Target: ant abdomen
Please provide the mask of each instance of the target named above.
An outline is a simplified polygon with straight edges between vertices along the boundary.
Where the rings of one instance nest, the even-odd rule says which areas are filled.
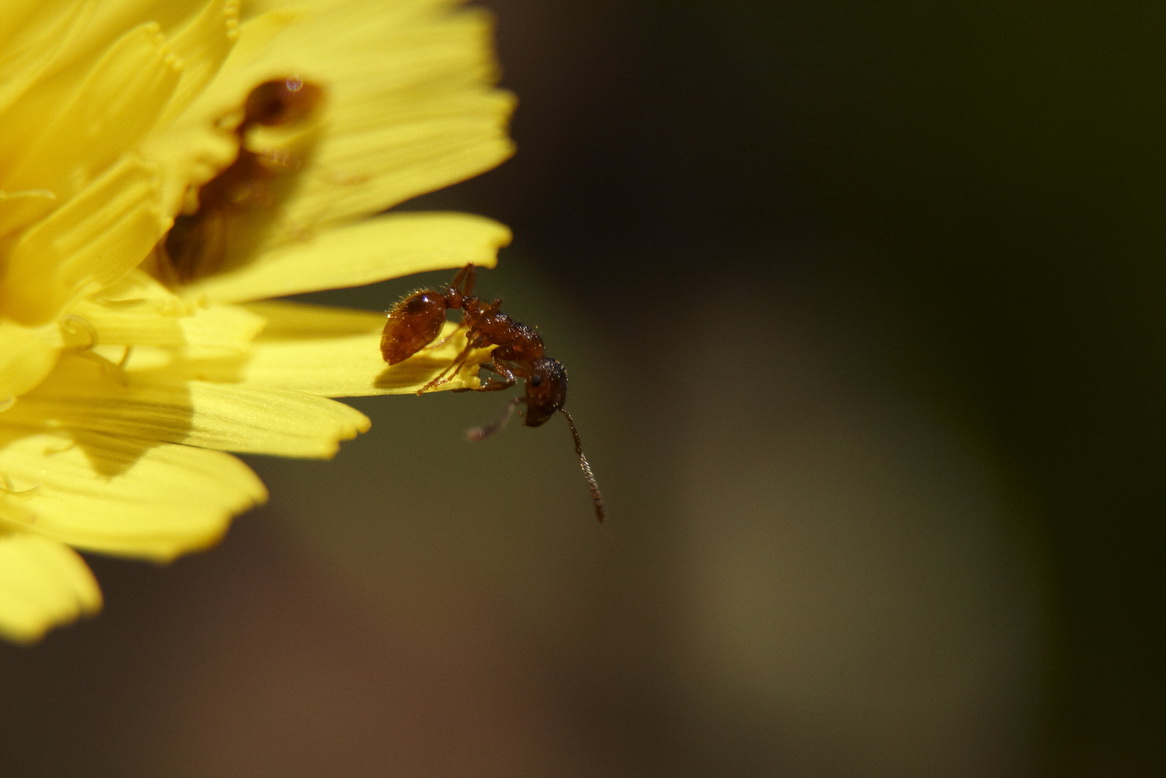
[[[437,338],[446,320],[447,303],[444,296],[434,290],[423,290],[412,294],[396,305],[388,315],[388,320],[383,330],[381,340],[381,350],[384,360],[391,365],[401,362],[415,354]]]

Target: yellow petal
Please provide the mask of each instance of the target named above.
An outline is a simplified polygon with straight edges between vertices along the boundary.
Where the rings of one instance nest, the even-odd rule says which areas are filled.
[[[415,393],[451,365],[465,343],[464,336],[453,337],[441,347],[426,350],[395,366],[388,366],[380,354],[380,339],[385,320],[382,314],[281,302],[255,303],[250,308],[268,320],[268,326],[254,344],[241,376],[243,381],[258,385],[274,386],[333,397]],[[477,368],[470,365],[440,389],[461,389],[478,387]],[[453,333],[457,326],[451,323],[446,326],[446,334]]]
[[[170,43],[181,64],[181,79],[161,121],[166,122],[191,105],[216,75],[231,51],[237,35],[239,4],[230,0],[217,0],[205,4],[201,11],[193,16],[172,33]]]
[[[498,249],[510,242],[510,232],[505,226],[483,217],[452,213],[401,213],[370,220],[305,238],[272,252],[261,261],[245,265],[230,272],[208,277],[190,288],[191,294],[227,302],[255,300],[326,289],[356,286],[430,270],[457,268],[471,263],[484,267],[494,267]]]
[[[213,544],[225,531],[231,516],[267,498],[260,480],[238,459],[222,452],[95,434],[21,434],[15,430],[0,426],[0,471],[6,474],[12,495],[34,518],[20,529],[84,549],[162,561]]]
[[[133,355],[136,365],[146,359],[143,347],[189,347],[240,353],[246,350],[251,341],[264,325],[262,319],[237,306],[229,306],[204,301],[184,300],[143,272],[135,270],[115,285],[104,289],[96,297],[80,300],[73,304],[61,322],[63,344],[76,350],[93,347],[107,358],[116,362]],[[128,356],[126,346],[134,347]]]
[[[175,61],[156,24],[150,23],[134,28],[114,44],[83,78],[60,84],[56,91],[45,84],[30,95],[35,98],[20,101],[4,114],[6,151],[19,164],[4,176],[6,189],[45,188],[67,197],[130,150],[152,128],[168,103],[180,76]]]
[[[7,273],[0,287],[0,308],[7,316],[24,324],[38,324],[53,318],[67,303],[112,283],[135,267],[150,250],[164,231],[165,224],[158,211],[158,190],[154,170],[141,161],[127,158],[85,191],[26,232],[15,245],[8,259]]]
[[[181,78],[159,123],[162,130],[150,134],[139,147],[143,156],[157,162],[167,175],[163,185],[163,201],[168,212],[180,210],[191,182],[205,182],[227,165],[237,150],[231,135],[222,129],[221,120],[227,112],[236,108],[242,99],[242,95],[230,95],[216,101],[204,100],[204,96],[218,93],[209,90],[237,40],[239,2],[233,0],[216,0],[205,5],[200,12],[178,24],[169,41],[181,65]]]
[[[337,171],[330,175],[302,176],[305,183],[285,212],[289,223],[327,223],[360,214],[384,210],[409,199],[467,179],[500,164],[513,154],[513,146],[506,136],[504,119],[512,109],[513,100],[503,92],[485,95],[475,94],[441,101],[439,105],[397,96],[402,105],[390,122],[373,123],[372,116],[348,131],[323,138],[313,164],[318,170]],[[362,176],[361,171],[377,171],[377,175]]]
[[[271,388],[183,380],[182,376],[165,383],[165,369],[148,379],[130,371],[128,384],[116,370],[95,361],[73,356],[62,359],[51,376],[4,414],[4,424],[35,430],[49,425],[59,428],[86,430],[152,441],[180,443],[214,449],[308,458],[328,458],[335,454],[340,442],[368,429],[371,422],[357,410],[326,398]]]
[[[5,3],[4,13],[0,17],[0,41],[6,41],[0,52],[0,113],[33,84],[44,71],[56,62],[58,53],[73,42],[73,33],[91,9],[82,3],[45,4],[36,0]]]
[[[0,408],[6,407],[8,403],[36,386],[50,373],[56,361],[58,352],[44,332],[27,328],[12,322],[0,319]]]
[[[0,192],[0,239],[24,228],[51,211],[56,205],[57,198],[52,191],[42,190],[26,190],[15,192]]]
[[[159,307],[150,301],[120,305],[90,301],[82,301],[71,308],[70,322],[80,322],[100,345],[161,346],[190,346],[222,349],[226,351],[241,352],[246,350],[255,336],[264,326],[263,319],[239,307],[209,303],[197,307],[191,306],[187,314],[180,308]]]
[[[286,204],[283,216],[287,223],[306,228],[378,212],[419,194],[433,191],[494,167],[514,152],[505,128],[514,105],[513,95],[491,88],[497,76],[491,49],[492,20],[477,9],[451,9],[451,3],[426,1],[373,4],[364,1],[280,3],[269,14],[249,3],[246,12],[260,14],[244,21],[238,46],[214,85],[215,95],[231,95],[236,105],[257,82],[282,74],[296,73],[323,84],[329,93],[320,118],[325,128],[298,175],[295,198]]]
[[[96,612],[101,607],[101,594],[92,574],[81,558],[66,546],[56,541],[23,533],[0,534],[0,637],[19,642],[31,642],[37,640],[51,627],[74,621],[79,616]]]

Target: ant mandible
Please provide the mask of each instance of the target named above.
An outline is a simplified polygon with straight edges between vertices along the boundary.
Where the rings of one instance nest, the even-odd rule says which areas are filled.
[[[524,395],[511,401],[502,417],[491,425],[474,428],[467,433],[471,440],[479,440],[501,429],[509,419],[518,404],[525,403],[524,424],[531,427],[540,426],[557,412],[562,413],[570,426],[581,469],[587,481],[600,524],[605,520],[605,506],[590,465],[583,452],[581,439],[572,417],[565,408],[568,375],[560,362],[545,355],[542,338],[537,332],[500,311],[501,298],[485,303],[473,293],[476,277],[476,267],[469,263],[457,273],[450,285],[415,292],[398,303],[389,313],[381,337],[381,352],[388,365],[395,365],[414,355],[436,339],[445,323],[448,309],[462,309],[462,319],[458,328],[466,327],[466,345],[450,365],[418,391],[418,395],[449,382],[465,366],[472,350],[493,347],[487,359],[477,367],[495,373],[473,391],[498,391],[514,386],[519,378],[524,380]]]
[[[269,207],[273,201],[269,186],[280,171],[294,165],[297,160],[285,153],[251,151],[245,144],[247,134],[253,127],[278,127],[301,122],[313,114],[323,99],[323,88],[296,75],[264,81],[250,91],[242,107],[242,119],[232,132],[238,145],[237,155],[231,163],[199,188],[197,193],[198,207],[193,212],[179,214],[161,244],[162,272],[167,279],[179,283],[186,283],[217,271],[225,255],[227,226],[232,215],[257,207]]]

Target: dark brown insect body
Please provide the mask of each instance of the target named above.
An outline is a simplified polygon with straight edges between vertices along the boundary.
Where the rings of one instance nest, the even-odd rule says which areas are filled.
[[[197,210],[177,216],[172,227],[162,242],[162,272],[168,281],[185,283],[217,271],[225,254],[227,228],[232,215],[252,208],[269,207],[274,203],[269,187],[279,173],[294,165],[297,160],[286,154],[252,151],[245,146],[247,133],[254,127],[275,127],[293,124],[304,120],[314,113],[323,96],[321,87],[297,77],[288,77],[263,82],[250,91],[242,108],[242,119],[232,132],[239,146],[235,159],[199,189]]]
[[[592,494],[598,520],[604,521],[605,507],[589,464],[582,451],[581,439],[571,416],[563,407],[566,401],[567,375],[561,363],[545,354],[542,338],[537,332],[500,311],[501,298],[486,303],[473,294],[477,269],[471,264],[460,270],[448,286],[418,291],[405,298],[390,311],[381,338],[382,356],[391,365],[404,361],[434,341],[440,333],[449,309],[461,309],[463,316],[459,327],[466,327],[466,345],[451,364],[417,393],[423,393],[450,381],[467,362],[473,350],[493,347],[486,360],[477,366],[493,374],[484,380],[475,391],[496,391],[511,387],[521,378],[524,382],[524,395],[510,402],[504,416],[492,425],[476,428],[469,433],[471,439],[478,440],[501,429],[518,403],[525,403],[524,424],[533,427],[541,425],[558,411],[566,417],[573,434],[581,466]]]

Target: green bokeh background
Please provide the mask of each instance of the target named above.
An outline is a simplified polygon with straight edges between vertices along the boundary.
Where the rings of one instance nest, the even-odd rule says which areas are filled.
[[[100,619],[55,633],[34,650],[0,646],[6,712],[0,725],[0,771],[15,775],[441,775],[1156,776],[1166,771],[1166,685],[1161,620],[1166,448],[1166,6],[1118,3],[494,0],[505,85],[518,93],[517,157],[495,172],[410,205],[484,212],[514,227],[516,240],[478,285],[540,331],[572,376],[570,404],[610,506],[609,524],[596,527],[565,425],[519,428],[472,446],[460,434],[501,411],[500,395],[381,398],[356,402],[375,426],[330,463],[253,460],[274,493],[270,504],[241,519],[220,547],[165,568],[94,558],[108,603]],[[378,310],[438,275],[329,296],[330,301]]]

